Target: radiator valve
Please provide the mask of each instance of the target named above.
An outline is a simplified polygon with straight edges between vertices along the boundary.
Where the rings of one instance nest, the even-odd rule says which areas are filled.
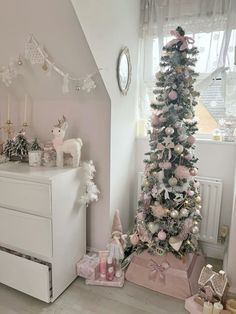
[[[229,227],[226,225],[221,225],[219,229],[219,232],[218,239],[220,243],[224,243],[225,242],[229,232]]]

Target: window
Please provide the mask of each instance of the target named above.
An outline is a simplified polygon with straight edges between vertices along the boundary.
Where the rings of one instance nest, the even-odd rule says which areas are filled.
[[[196,108],[196,117],[198,117],[199,124],[198,125],[200,134],[212,134],[213,130],[219,127],[219,121],[230,119],[234,123],[236,122],[236,118],[232,117],[228,111],[227,113],[226,96],[226,85],[228,89],[231,85],[231,94],[233,94],[235,99],[234,85],[236,91],[236,79],[234,75],[223,72],[219,73],[217,77],[211,78],[206,83],[207,88],[201,91],[201,96],[199,99],[199,104]],[[196,64],[195,71],[199,73],[199,77],[197,83],[205,81],[210,74],[216,69],[220,60],[219,55],[220,57],[222,46],[222,41],[225,40],[225,31],[218,30],[213,32],[192,34],[186,34],[195,39],[195,44],[199,50],[198,60]],[[236,30],[233,30],[231,34],[230,41],[228,47],[225,66],[234,71],[235,71],[235,66],[234,64],[236,56]],[[152,69],[153,73],[153,77],[155,77],[155,73],[159,70],[160,52],[159,42],[157,38],[153,40],[153,65]],[[164,37],[163,44],[165,44],[173,38],[170,37]],[[150,87],[149,92],[153,89]]]

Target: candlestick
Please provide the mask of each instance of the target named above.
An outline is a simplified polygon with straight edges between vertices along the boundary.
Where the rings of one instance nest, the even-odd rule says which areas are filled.
[[[208,301],[209,302],[204,302],[203,309],[203,314],[212,314],[213,310],[213,304]]]
[[[26,124],[27,120],[27,104],[28,96],[29,95],[25,94],[25,98],[24,109],[24,121]]]
[[[223,311],[223,305],[219,302],[215,303],[214,302],[213,313],[214,314],[220,314],[221,312],[222,309]]]
[[[10,96],[8,93],[8,97],[7,108],[7,119],[9,122],[10,118]]]

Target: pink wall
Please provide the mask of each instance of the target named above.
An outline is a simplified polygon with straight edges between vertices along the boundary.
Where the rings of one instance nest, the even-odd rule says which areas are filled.
[[[62,95],[62,79],[55,73],[50,77],[45,76],[40,66],[33,66],[26,63],[20,69],[22,73],[9,89],[0,84],[0,123],[6,120],[6,106],[7,92],[12,96],[11,117],[19,130],[21,122],[22,124],[24,95],[27,91],[30,96],[30,108],[31,112],[29,120],[31,127],[29,135],[37,135],[41,141],[45,142],[51,138],[50,130],[62,113],[66,115],[70,124],[67,137],[81,137],[84,143],[82,158],[93,160],[97,169],[96,182],[101,192],[100,200],[88,209],[88,239],[87,244],[92,247],[103,248],[109,235],[110,164],[110,99],[99,74],[94,77],[98,88],[89,94],[81,91],[77,94],[73,91],[67,95]],[[1,46],[1,52],[0,67],[9,63],[11,57],[18,57],[18,52],[24,52],[24,43],[30,33],[34,34],[39,41],[46,47],[49,53],[62,68],[75,76],[80,77],[97,70],[96,65],[70,1],[64,0],[39,0],[9,0],[0,2],[1,26],[0,30]]]

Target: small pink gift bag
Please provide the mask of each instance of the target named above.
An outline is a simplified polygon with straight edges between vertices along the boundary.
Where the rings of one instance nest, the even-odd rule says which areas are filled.
[[[201,270],[205,262],[204,257],[200,254],[190,254],[186,256],[184,260],[178,259],[171,253],[161,256],[153,256],[145,251],[140,254],[135,254],[126,272],[126,279],[129,281],[161,293],[166,294],[181,299],[185,299],[195,294],[198,290],[198,278]]]
[[[84,255],[82,259],[77,263],[77,275],[84,278],[94,280],[98,278],[99,276],[99,257],[95,254],[91,255]]]

